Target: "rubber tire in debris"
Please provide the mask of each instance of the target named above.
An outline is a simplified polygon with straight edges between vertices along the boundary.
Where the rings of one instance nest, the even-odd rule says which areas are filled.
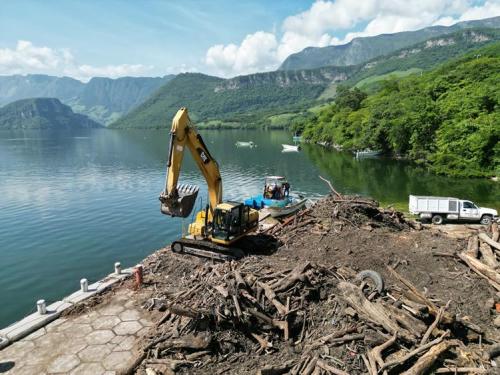
[[[382,277],[378,272],[371,270],[363,270],[356,275],[356,279],[361,280],[363,280],[367,278],[371,279],[374,283],[375,287],[379,294],[383,293],[384,287],[384,282]]]
[[[178,242],[174,242],[171,246],[171,248],[172,252],[177,253],[183,253],[183,246],[182,244]]]
[[[432,223],[436,225],[441,225],[443,222],[444,221],[442,216],[440,215],[434,215],[432,218]]]

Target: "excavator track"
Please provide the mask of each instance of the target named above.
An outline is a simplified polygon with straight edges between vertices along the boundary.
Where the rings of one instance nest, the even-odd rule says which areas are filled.
[[[205,258],[213,259],[219,261],[225,261],[238,260],[249,254],[260,255],[266,255],[270,254],[276,250],[278,246],[278,242],[274,237],[264,234],[256,234],[252,235],[247,235],[235,243],[236,246],[228,247],[219,245],[206,240],[197,240],[188,238],[184,238],[174,241],[171,245],[171,250],[176,253],[183,254],[187,254]]]
[[[171,245],[171,250],[176,253],[183,254],[187,254],[205,258],[213,259],[219,261],[228,261],[240,259],[245,256],[244,250],[234,247],[226,247],[204,240],[187,239],[185,238],[174,241]]]

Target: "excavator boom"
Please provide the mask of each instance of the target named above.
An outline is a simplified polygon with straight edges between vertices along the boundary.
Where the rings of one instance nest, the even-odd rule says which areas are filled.
[[[199,135],[189,119],[187,108],[181,108],[173,118],[170,136],[169,154],[167,166],[168,167],[164,191],[160,194],[161,208],[161,212],[167,215],[181,217],[186,217],[190,215],[193,209],[199,190],[198,186],[186,184],[178,185],[179,178],[184,152],[186,147],[189,149],[198,167],[202,173],[208,185],[209,205],[209,217],[212,217],[215,207],[221,202],[222,196],[222,183],[219,168],[216,161],[211,156],[201,136]]]

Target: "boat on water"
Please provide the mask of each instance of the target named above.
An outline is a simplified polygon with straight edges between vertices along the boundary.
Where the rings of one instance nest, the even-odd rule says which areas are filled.
[[[253,141],[238,141],[234,144],[238,147],[246,147],[253,148],[257,146]]]
[[[258,210],[262,209],[266,209],[273,218],[289,215],[305,207],[307,199],[300,196],[295,197],[290,195],[290,185],[285,177],[279,176],[266,176],[263,194],[256,195],[249,198],[244,201],[244,204]]]
[[[298,145],[294,145],[282,144],[283,150],[281,151],[286,152],[298,152],[300,150],[300,146]]]
[[[378,156],[382,154],[382,151],[378,150],[374,150],[367,149],[363,150],[359,150],[355,152],[355,157],[358,158],[370,157],[374,157]]]

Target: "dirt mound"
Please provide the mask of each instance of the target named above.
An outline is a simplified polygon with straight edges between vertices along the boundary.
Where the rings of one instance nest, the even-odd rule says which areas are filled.
[[[144,359],[136,372],[202,374],[255,374],[259,369],[261,374],[355,374],[384,372],[420,374],[435,369],[474,367],[477,373],[492,373],[488,352],[499,340],[499,332],[492,324],[495,293],[486,280],[479,278],[455,255],[468,246],[462,241],[448,238],[428,230],[414,230],[420,226],[405,220],[399,212],[378,207],[377,202],[359,197],[331,196],[267,232],[277,237],[282,246],[271,256],[250,256],[239,262],[216,264],[212,262],[161,251],[147,261],[145,280],[151,286],[151,298],[145,300],[144,307],[163,312],[144,347]],[[376,290],[377,277],[361,280],[356,274],[365,269],[374,270],[386,282],[382,293]]]

